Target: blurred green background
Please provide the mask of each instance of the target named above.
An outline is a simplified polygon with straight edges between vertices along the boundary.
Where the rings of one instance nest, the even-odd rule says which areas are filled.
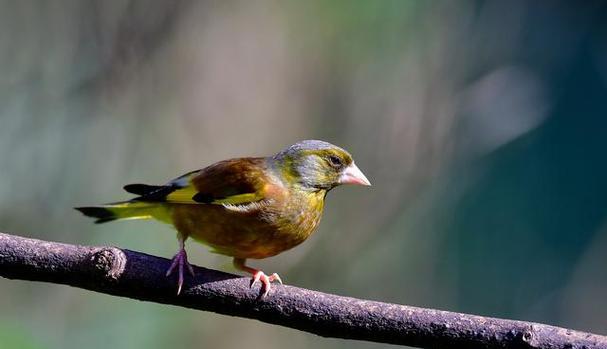
[[[0,1],[0,230],[43,239],[82,244],[109,244],[171,258],[178,246],[171,228],[155,222],[125,222],[95,226],[71,207],[127,199],[120,186],[133,182],[161,183],[180,174],[234,156],[269,155],[298,140],[318,137],[349,149],[373,184],[372,188],[340,188],[330,193],[323,221],[317,233],[300,247],[273,258],[251,263],[280,274],[288,284],[357,297],[492,316],[530,320],[607,334],[607,11],[602,1],[583,1],[169,1],[119,0],[109,1]],[[0,348],[162,348],[171,347],[254,348],[379,348],[385,345],[328,339],[254,321],[117,298],[63,286],[0,279]],[[189,244],[190,258],[195,264],[232,271],[229,258],[208,253],[203,246]]]

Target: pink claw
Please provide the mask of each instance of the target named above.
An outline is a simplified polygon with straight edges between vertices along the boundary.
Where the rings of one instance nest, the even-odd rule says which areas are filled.
[[[187,254],[185,249],[181,248],[175,256],[173,257],[171,265],[167,271],[166,276],[170,276],[174,269],[178,266],[178,286],[177,295],[179,295],[183,286],[184,278],[183,274],[184,270],[184,265],[186,266],[192,276],[194,276],[194,271],[192,266],[187,260]]]
[[[282,284],[282,280],[276,272],[269,276],[260,270],[255,272],[251,281],[250,287],[255,286],[260,281],[263,293],[261,296],[262,298],[267,296],[271,288],[271,283],[276,281]]]

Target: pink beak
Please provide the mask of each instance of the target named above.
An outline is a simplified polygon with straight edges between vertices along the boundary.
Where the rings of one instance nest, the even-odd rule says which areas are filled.
[[[351,184],[367,186],[371,185],[369,181],[359,168],[353,163],[344,169],[343,169],[339,179],[339,184]]]

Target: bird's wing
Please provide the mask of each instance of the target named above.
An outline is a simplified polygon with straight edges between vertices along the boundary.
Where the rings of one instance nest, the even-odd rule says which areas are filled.
[[[264,200],[266,187],[271,183],[268,176],[265,158],[241,158],[221,161],[201,170],[193,171],[177,178],[162,186],[156,186],[140,184],[131,184],[124,187],[126,191],[141,195],[133,200],[149,202],[162,202],[188,204],[244,205]]]

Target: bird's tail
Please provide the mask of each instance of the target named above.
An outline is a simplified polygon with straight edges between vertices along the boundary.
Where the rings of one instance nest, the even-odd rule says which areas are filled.
[[[76,207],[75,209],[87,216],[94,218],[96,218],[95,223],[98,224],[116,220],[137,219],[149,219],[154,218],[166,222],[171,221],[166,206],[161,204],[152,202],[130,201],[123,201],[100,206],[82,207]]]

